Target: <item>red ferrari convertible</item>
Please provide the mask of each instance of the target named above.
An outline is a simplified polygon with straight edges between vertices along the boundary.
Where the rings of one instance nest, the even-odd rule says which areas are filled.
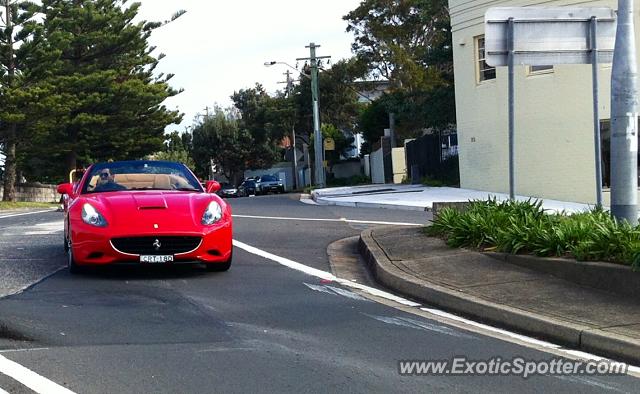
[[[204,263],[209,270],[224,271],[229,269],[232,261],[232,224],[231,207],[215,193],[221,186],[215,181],[206,182],[206,192],[193,174],[184,164],[162,161],[122,161],[96,164],[87,169],[79,182],[58,185],[58,192],[68,195],[68,202],[65,206],[65,248],[68,254],[68,265],[71,272],[77,272],[81,266],[94,266],[117,263],[130,263],[142,265],[195,263]]]

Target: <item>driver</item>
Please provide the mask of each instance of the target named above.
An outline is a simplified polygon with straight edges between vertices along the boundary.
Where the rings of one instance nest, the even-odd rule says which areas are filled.
[[[126,187],[115,182],[114,177],[108,168],[105,168],[99,171],[99,177],[94,191],[100,192],[109,191],[113,191],[126,190]]]

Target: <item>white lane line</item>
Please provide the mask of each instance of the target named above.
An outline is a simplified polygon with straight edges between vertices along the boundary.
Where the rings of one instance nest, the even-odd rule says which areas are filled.
[[[343,218],[336,219],[316,218],[285,217],[258,216],[248,215],[231,215],[235,218],[263,219],[272,220],[279,220],[302,221],[334,222],[344,222],[348,223],[369,224],[390,225],[405,226],[425,226],[425,224],[400,222],[375,221],[359,220]]]
[[[5,353],[25,352],[48,350],[50,349],[48,348],[26,348],[22,349],[12,349],[0,350],[0,354]]]
[[[55,208],[51,208],[53,209],[46,210],[29,212],[13,214],[5,215],[0,215],[0,219],[1,219],[20,216],[31,215],[35,214],[51,212],[55,212],[56,210]]]
[[[375,296],[396,302],[405,306],[416,307],[423,311],[448,319],[460,322],[469,326],[475,327],[485,331],[503,335],[527,344],[532,346],[537,349],[546,348],[558,353],[570,356],[593,361],[606,360],[606,358],[585,352],[571,349],[567,349],[555,344],[487,325],[457,316],[441,310],[430,308],[422,307],[422,305],[387,292],[343,279],[337,277],[330,273],[310,267],[286,258],[278,256],[246,244],[234,239],[233,242],[234,246],[256,255],[276,262],[287,267],[291,268],[322,279],[334,281],[346,287],[354,288]],[[628,365],[628,372],[640,373],[640,367],[631,365]]]
[[[73,394],[75,393],[66,388],[57,384],[19,364],[0,355],[0,373],[8,376],[21,383],[37,393],[58,394]]]
[[[509,331],[484,324],[467,319],[461,317],[441,310],[423,307],[420,309],[431,314],[442,317],[476,327],[488,331],[507,336],[514,339],[544,348],[560,349],[561,346],[548,342],[540,340],[523,335],[514,333]]]
[[[416,307],[422,305],[384,291],[370,287],[344,279],[338,278],[331,273],[307,266],[289,259],[279,256],[273,254],[254,247],[234,239],[233,245],[248,252],[273,261],[285,266],[293,269],[321,279],[333,281],[338,283],[346,287],[356,288],[369,294],[389,300],[397,302],[403,305]]]

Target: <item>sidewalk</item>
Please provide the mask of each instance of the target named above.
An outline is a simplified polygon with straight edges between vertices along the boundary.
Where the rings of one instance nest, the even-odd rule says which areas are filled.
[[[476,319],[589,352],[640,365],[640,296],[621,295],[613,291],[615,283],[611,284],[611,292],[580,285],[581,277],[571,281],[560,279],[568,273],[560,267],[555,275],[514,265],[486,254],[462,249],[449,249],[442,240],[427,237],[418,229],[380,227],[363,231],[360,240],[360,249],[377,280],[387,287],[411,297]],[[597,263],[578,263],[566,261],[584,275],[588,275],[592,265],[596,268],[591,274],[597,279],[603,275],[597,270],[604,265]],[[611,277],[627,276],[634,280],[640,280],[627,266],[605,265],[604,270],[621,271]],[[556,261],[545,268],[563,265],[563,261]],[[604,277],[597,287],[606,288],[607,284]],[[526,256],[527,259],[547,260]]]
[[[495,197],[499,200],[508,200],[508,194],[447,187],[427,187],[420,185],[377,184],[361,186],[317,189],[312,192],[311,197],[317,204],[358,207],[399,209],[424,211],[431,209],[434,202],[464,202],[477,199],[484,200]],[[586,204],[545,199],[543,205],[545,209],[556,211],[577,212],[587,210],[591,207]],[[526,200],[532,197],[522,196],[515,196],[519,200]]]

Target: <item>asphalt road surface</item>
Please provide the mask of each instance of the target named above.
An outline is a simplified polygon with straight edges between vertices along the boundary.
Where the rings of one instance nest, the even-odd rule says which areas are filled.
[[[67,272],[62,244],[62,214],[56,211],[31,214],[0,214],[0,287],[4,292],[0,301],[0,393],[66,392],[89,393],[333,392],[615,392],[638,392],[640,382],[633,376],[535,376],[525,379],[518,376],[401,376],[398,371],[398,360],[446,360],[459,355],[478,361],[492,357],[546,360],[555,356],[545,351],[422,316],[392,302],[381,303],[356,290],[291,267],[296,263],[305,270],[331,272],[326,250],[328,245],[337,240],[358,235],[362,229],[382,222],[425,223],[429,214],[409,211],[346,208],[306,205],[286,195],[231,200],[234,212],[234,239],[243,244],[235,248],[233,267],[226,273],[210,273],[201,268],[185,267],[152,270],[129,268],[94,270],[74,277]]]

